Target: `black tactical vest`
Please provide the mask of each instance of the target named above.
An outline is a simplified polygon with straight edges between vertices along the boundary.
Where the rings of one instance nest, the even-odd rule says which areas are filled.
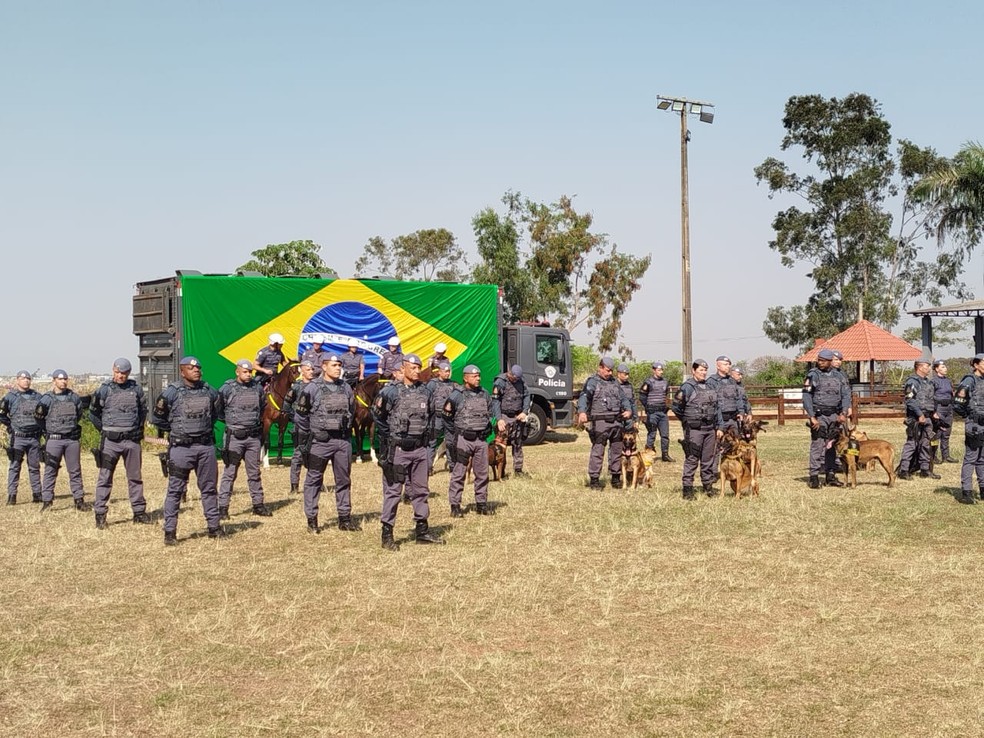
[[[622,392],[615,380],[604,380],[594,376],[594,388],[588,415],[591,420],[613,420],[621,413],[621,404]]]
[[[461,398],[455,413],[454,421],[456,430],[480,433],[485,433],[488,429],[490,418],[488,406],[488,394],[483,388],[476,390],[466,389],[461,392]]]
[[[388,422],[391,434],[398,439],[420,439],[428,432],[430,415],[430,395],[425,385],[419,383],[411,386],[402,385],[398,387],[395,400],[388,417]]]
[[[947,377],[941,377],[937,375],[932,378],[935,388],[935,398],[938,404],[942,404],[947,405],[953,400],[953,386],[951,380]]]
[[[40,401],[41,395],[32,389],[25,392],[13,392],[10,396],[9,418],[14,432],[24,434],[37,434],[41,428],[35,414],[38,402]]]
[[[500,406],[503,414],[509,416],[513,416],[523,411],[523,400],[526,390],[524,380],[518,379],[516,383],[510,382],[503,374],[501,377],[503,386],[500,397]]]
[[[694,390],[685,401],[683,420],[689,425],[702,426],[715,425],[717,420],[717,391],[705,382],[698,382],[689,378],[684,384],[690,384]]]
[[[431,402],[436,413],[440,414],[443,410],[445,404],[452,393],[456,388],[455,383],[450,380],[445,381],[438,379],[434,379],[429,382],[432,397]]]
[[[102,432],[124,433],[133,432],[139,430],[140,416],[138,385],[132,380],[128,380],[122,386],[114,382],[109,382],[104,385],[107,389],[103,406],[102,417]]]
[[[645,394],[644,403],[647,410],[665,411],[667,407],[667,396],[669,384],[667,379],[651,377],[646,380],[646,385],[649,391]]]
[[[51,400],[45,420],[45,426],[46,434],[65,435],[71,435],[79,432],[78,415],[78,408],[71,393],[64,393],[57,395],[51,393]]]
[[[225,408],[225,423],[232,430],[254,431],[260,428],[260,407],[262,396],[262,390],[254,383],[246,384],[233,380],[225,385],[222,392]]]
[[[818,414],[834,414],[843,409],[841,405],[842,393],[842,382],[839,375],[833,371],[826,372],[817,370],[810,373],[812,377],[814,411]]]
[[[176,398],[171,408],[169,419],[172,438],[180,442],[190,438],[194,438],[212,434],[214,421],[212,413],[212,395],[209,387],[203,383],[200,387],[192,388],[185,385],[173,385],[177,391]]]
[[[710,378],[706,382],[711,385],[716,393],[721,412],[727,414],[735,414],[738,409],[738,387],[736,382],[728,376],[722,377],[718,375],[713,378],[713,383]]]
[[[971,413],[970,417],[975,419],[984,415],[984,381],[975,375],[969,375],[973,380],[973,387],[968,399],[968,407]],[[962,383],[967,381],[965,378]]]
[[[349,395],[345,386],[326,381],[319,383],[314,404],[309,415],[309,424],[311,433],[321,433],[326,432],[337,433],[349,430],[351,426],[351,420]]]
[[[920,408],[924,414],[931,414],[936,411],[936,386],[932,381],[927,378],[926,379],[918,378],[916,386],[916,399]]]

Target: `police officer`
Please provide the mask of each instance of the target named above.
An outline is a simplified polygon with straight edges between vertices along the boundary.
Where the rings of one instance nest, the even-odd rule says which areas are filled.
[[[714,466],[716,455],[717,440],[723,436],[723,421],[716,391],[707,379],[708,363],[699,358],[692,363],[692,376],[685,380],[675,395],[672,407],[675,416],[680,419],[684,430],[683,444],[685,453],[682,476],[682,497],[689,501],[695,499],[694,480],[698,465],[704,492],[710,497],[716,496]]]
[[[914,374],[906,380],[903,390],[905,400],[906,418],[905,423],[907,431],[900,458],[898,477],[902,479],[909,479],[911,475],[909,471],[914,456],[917,456],[921,477],[936,479],[942,478],[930,469],[932,449],[931,440],[933,435],[934,421],[938,422],[939,418],[936,412],[936,385],[929,379],[930,363],[926,358],[914,361]]]
[[[716,358],[716,372],[707,378],[707,385],[716,392],[723,423],[722,431],[726,431],[730,428],[737,430],[744,417],[748,413],[747,396],[731,374],[732,362],[725,354]],[[717,471],[717,464],[715,463],[715,474]]]
[[[284,403],[284,411],[293,425],[292,437],[293,449],[289,474],[290,484],[290,492],[295,494],[299,492],[300,475],[303,464],[304,450],[308,442],[309,426],[308,417],[297,413],[295,407],[303,388],[315,378],[315,367],[311,359],[301,360],[299,367],[299,377],[292,385],[285,396]]]
[[[343,380],[354,390],[356,385],[364,379],[364,360],[362,354],[359,353],[358,342],[354,337],[348,341],[348,346],[347,351],[340,356],[343,372]]]
[[[438,362],[436,373],[428,382],[428,388],[431,394],[431,413],[433,418],[434,428],[433,439],[430,444],[431,452],[429,466],[429,474],[433,474],[434,465],[440,455],[442,446],[447,451],[445,422],[443,416],[443,408],[451,393],[459,387],[450,379],[451,371],[451,363],[446,359]]]
[[[628,430],[634,427],[637,418],[637,414],[635,396],[635,391],[630,381],[630,368],[627,363],[622,362],[616,368],[616,380],[620,389],[626,397],[631,409],[631,416],[623,421],[623,429]]]
[[[743,408],[741,414],[743,418],[751,414],[751,409],[746,390],[743,385],[743,370],[738,367],[732,367],[730,375],[737,386],[738,395],[737,402],[739,408]]]
[[[831,363],[831,371],[839,374],[842,383],[846,390],[849,401],[843,412],[845,418],[851,419],[853,411],[853,407],[850,401],[852,393],[851,382],[845,371],[841,368],[843,361],[843,353],[836,349],[830,349],[833,356]],[[829,444],[825,453],[825,468],[828,478],[832,477],[836,482],[836,471],[844,471],[841,467],[841,461],[836,452],[836,444]]]
[[[428,471],[430,460],[429,444],[433,427],[430,387],[418,380],[422,362],[416,354],[408,354],[403,359],[401,380],[388,383],[381,391],[373,403],[372,412],[380,447],[379,461],[383,476],[382,525],[381,544],[384,549],[396,551],[400,546],[395,542],[393,532],[399,503],[404,494],[409,497],[415,519],[415,539],[417,544],[444,544],[443,540],[429,530]]]
[[[396,336],[392,336],[388,342],[388,350],[383,352],[379,360],[378,367],[378,373],[383,379],[390,380],[394,379],[394,372],[402,368],[403,362],[403,355],[400,346],[400,339]]]
[[[434,347],[434,353],[429,358],[427,364],[428,368],[432,371],[436,370],[439,364],[443,361],[450,361],[446,355],[447,347],[444,342],[438,342]]]
[[[661,461],[666,462],[674,462],[669,453],[669,424],[668,420],[669,388],[668,380],[664,376],[664,366],[662,362],[656,361],[651,364],[652,375],[643,382],[639,391],[638,399],[645,412],[645,423],[647,430],[646,449],[655,450],[655,443],[657,431],[659,432],[661,447]]]
[[[313,334],[311,346],[300,353],[297,361],[302,361],[306,359],[310,360],[315,366],[320,367],[322,363],[322,354],[325,353],[323,346],[325,339],[324,334]]]
[[[108,504],[112,488],[114,471],[118,462],[122,458],[127,479],[129,499],[134,523],[147,524],[152,522],[147,512],[142,480],[142,442],[147,411],[143,389],[136,381],[130,379],[131,363],[127,358],[116,358],[112,368],[112,379],[102,384],[93,395],[89,410],[90,421],[100,433],[100,446],[94,453],[99,471],[96,486],[94,506],[96,529],[108,529],[107,518]]]
[[[40,394],[31,388],[31,373],[26,370],[19,370],[16,376],[15,385],[0,401],[0,423],[6,427],[10,436],[7,453],[9,461],[7,505],[15,505],[21,467],[26,459],[33,501],[38,503],[42,502],[42,493],[40,469],[40,439],[42,427],[35,416],[35,410],[41,398]]]
[[[578,422],[582,425],[590,424],[588,431],[592,446],[588,462],[589,488],[602,489],[604,485],[599,479],[603,464],[606,443],[608,447],[608,459],[612,488],[621,488],[622,440],[623,421],[632,415],[631,405],[619,387],[613,376],[614,362],[612,357],[601,357],[596,373],[587,379],[578,400]]]
[[[59,369],[52,372],[53,384],[52,389],[41,397],[35,409],[35,416],[41,426],[46,439],[45,450],[45,472],[42,484],[42,512],[50,510],[53,504],[55,483],[63,459],[69,476],[70,487],[76,510],[87,511],[91,508],[84,500],[84,491],[81,468],[81,421],[84,410],[82,398],[68,387],[68,373]]]
[[[444,406],[444,417],[449,436],[449,448],[453,448],[454,464],[452,468],[448,491],[452,517],[457,518],[465,517],[461,505],[468,462],[470,458],[477,515],[494,515],[494,510],[488,503],[488,490],[489,478],[487,437],[493,426],[503,431],[506,426],[500,415],[499,400],[480,385],[480,369],[472,363],[463,369],[463,387],[452,392]]]
[[[950,453],[950,440],[953,422],[953,405],[954,389],[951,381],[948,377],[948,368],[945,362],[940,359],[933,362],[933,374],[931,378],[935,386],[935,395],[938,418],[939,416],[937,436],[940,462],[957,463]]]
[[[514,475],[518,477],[528,476],[523,469],[524,460],[523,443],[528,434],[527,420],[531,405],[531,396],[523,378],[523,367],[515,363],[505,372],[497,376],[493,383],[492,394],[499,404],[501,414],[500,418],[504,424],[512,454]]]
[[[282,350],[284,339],[280,333],[272,333],[269,337],[269,345],[259,351],[253,363],[253,369],[259,374],[265,375],[265,379],[262,379],[264,386],[268,384],[270,379],[278,372],[281,366],[286,365],[288,361]]]
[[[258,380],[254,380],[252,373],[252,364],[247,358],[237,361],[235,378],[226,381],[219,389],[220,401],[218,419],[226,424],[223,441],[222,454],[224,468],[218,491],[218,502],[220,519],[229,519],[229,505],[233,487],[241,461],[245,466],[249,493],[251,498],[253,514],[265,517],[272,516],[272,511],[265,505],[260,466],[262,426],[262,418],[266,405],[266,394]]]
[[[832,368],[833,352],[829,349],[821,349],[818,355],[817,365],[808,372],[804,382],[802,399],[811,432],[811,440],[808,465],[809,473],[809,488],[819,489],[821,485],[819,477],[825,466],[826,443],[837,438],[841,426],[846,420],[851,401],[849,389],[842,380],[840,372]],[[843,486],[832,469],[826,468],[826,483],[831,486],[839,487]]]
[[[195,472],[198,487],[201,493],[202,509],[206,519],[209,538],[225,538],[228,534],[221,526],[217,498],[217,483],[218,473],[214,440],[214,424],[219,415],[221,400],[218,392],[201,379],[201,363],[194,356],[184,356],[179,363],[180,379],[170,384],[157,398],[151,416],[151,424],[168,433],[168,483],[164,505],[164,544],[168,546],[177,545],[176,533],[181,500],[186,491],[191,473]]]
[[[331,463],[334,480],[335,501],[339,531],[358,531],[362,528],[351,518],[351,471],[352,453],[351,434],[355,400],[353,391],[342,379],[342,365],[338,354],[330,353],[323,356],[323,375],[303,387],[296,405],[296,413],[307,417],[309,428],[306,451],[307,467],[303,491],[308,533],[321,533],[318,523],[319,503],[326,467]]]
[[[964,504],[974,504],[973,478],[976,473],[980,497],[984,501],[984,353],[973,356],[972,363],[973,372],[962,379],[955,392],[953,408],[956,414],[965,419],[965,450],[961,471],[961,490],[958,501]]]

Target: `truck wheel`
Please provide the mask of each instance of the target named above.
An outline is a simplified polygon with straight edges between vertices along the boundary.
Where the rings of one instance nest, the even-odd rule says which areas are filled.
[[[527,423],[529,427],[529,433],[523,445],[537,445],[543,442],[547,427],[546,414],[540,406],[533,404],[527,418]]]

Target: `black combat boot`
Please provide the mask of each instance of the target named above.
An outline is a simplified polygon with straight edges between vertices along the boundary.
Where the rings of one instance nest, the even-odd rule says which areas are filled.
[[[476,514],[484,516],[491,516],[495,514],[494,509],[487,503],[476,503]]]
[[[164,546],[173,546],[177,545],[176,532],[169,532],[165,531],[164,536]]]
[[[349,516],[339,516],[338,521],[338,528],[342,531],[349,531],[354,532],[361,531],[361,526]]]
[[[9,495],[7,501],[6,505],[15,505],[16,503],[16,495]]]
[[[318,520],[317,516],[307,517],[307,532],[310,534],[320,534],[321,530],[318,524]]]
[[[133,522],[139,524],[151,524],[152,520],[149,514],[145,512],[139,512],[133,514]]]
[[[668,451],[662,453],[661,460],[663,462],[669,463],[673,463],[676,461],[670,456]]]
[[[108,529],[107,516],[106,514],[95,513],[95,527],[99,530],[104,530]]]
[[[929,478],[937,480],[941,479],[941,476],[933,471],[929,470],[920,470],[919,476],[923,478]]]
[[[213,539],[226,538],[230,535],[221,525],[214,528],[209,528],[207,533],[208,538]]]
[[[832,472],[827,472],[825,479],[825,483],[827,486],[838,487],[845,487],[844,483],[837,479],[836,474]]]
[[[808,485],[810,489],[820,489],[821,487],[820,481],[818,475],[811,475],[809,479]]]
[[[297,484],[291,484],[290,487],[290,493],[295,494],[299,493],[299,485]]]
[[[896,478],[899,479],[907,480],[911,479],[911,473],[907,470],[902,470],[900,465],[896,470]]]
[[[229,509],[228,506],[219,506],[219,514],[220,520],[226,520],[230,519]]]
[[[953,458],[948,452],[943,459],[943,462],[948,463],[960,463],[957,459]]]
[[[451,518],[464,518],[465,514],[462,509],[460,504],[451,504]]]
[[[684,500],[695,500],[695,492],[693,486],[683,486],[683,490],[682,495]]]
[[[92,507],[90,503],[86,502],[83,498],[79,498],[74,501],[74,505],[76,510],[82,512],[86,512],[91,511]]]
[[[32,496],[32,502],[35,503],[41,503],[42,501],[42,497],[41,493],[33,493]]]
[[[47,501],[42,503],[40,510],[43,513],[51,510],[53,506],[53,501]]]
[[[703,490],[707,496],[712,498],[717,496],[719,493],[719,491],[714,483],[707,483],[703,485]]]
[[[264,503],[260,503],[252,505],[252,513],[255,515],[265,517],[272,517],[273,513]]]
[[[393,532],[393,526],[382,522],[382,536],[381,538],[382,546],[385,550],[394,551],[399,551],[399,544],[395,542]]]
[[[623,487],[621,473],[615,473],[611,475],[611,485],[613,489],[620,489]]]
[[[591,477],[587,486],[591,489],[603,489],[604,485],[603,484],[598,477]],[[12,502],[8,504],[13,504]]]
[[[957,501],[962,504],[967,504],[972,505],[976,503],[973,492],[972,490],[961,490],[959,496],[957,497]]]
[[[430,532],[427,519],[417,520],[415,524],[415,540],[417,544],[444,544],[445,542],[436,535]]]

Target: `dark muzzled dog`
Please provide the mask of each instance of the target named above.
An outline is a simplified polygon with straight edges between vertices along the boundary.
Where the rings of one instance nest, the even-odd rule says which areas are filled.
[[[865,433],[855,426],[849,429],[842,427],[836,443],[836,454],[843,460],[846,480],[852,489],[857,487],[857,465],[862,464],[867,465],[877,461],[888,474],[888,487],[892,487],[895,481],[894,458],[894,449],[889,442],[877,439],[869,439]]]

